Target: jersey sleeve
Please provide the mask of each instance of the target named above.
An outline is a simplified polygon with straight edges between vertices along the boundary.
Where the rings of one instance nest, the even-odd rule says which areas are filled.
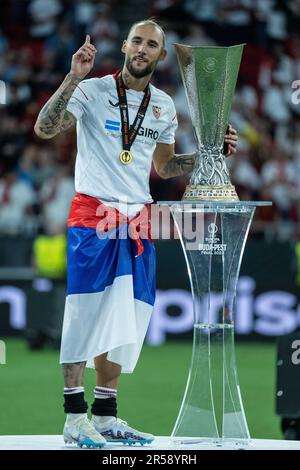
[[[68,103],[67,107],[67,111],[71,112],[75,117],[78,120],[82,119],[83,115],[87,112],[87,109],[89,101],[89,87],[87,81],[82,81],[76,88],[73,93]]]
[[[161,133],[159,137],[157,142],[160,143],[169,144],[173,144],[175,141],[175,133],[178,126],[177,116],[175,106],[172,99],[170,99],[169,110],[169,122],[167,126]]]

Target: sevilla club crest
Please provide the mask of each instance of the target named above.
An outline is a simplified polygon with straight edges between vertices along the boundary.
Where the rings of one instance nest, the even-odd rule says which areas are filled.
[[[155,117],[157,120],[160,116],[161,112],[161,108],[157,106],[152,106],[152,110]]]

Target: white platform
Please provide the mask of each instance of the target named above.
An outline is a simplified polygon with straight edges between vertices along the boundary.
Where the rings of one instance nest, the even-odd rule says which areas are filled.
[[[212,440],[206,440],[200,443],[194,444],[176,445],[170,442],[170,437],[162,436],[157,436],[151,445],[140,446],[140,445],[131,446],[119,445],[108,445],[103,448],[105,450],[115,450],[113,451],[124,450],[136,451],[143,450],[225,450],[237,450],[241,449],[250,450],[300,450],[300,441],[269,440],[265,439],[252,439],[248,445],[226,442],[224,445],[218,444]],[[65,445],[61,435],[19,435],[17,436],[0,436],[0,450],[82,450],[75,445]]]

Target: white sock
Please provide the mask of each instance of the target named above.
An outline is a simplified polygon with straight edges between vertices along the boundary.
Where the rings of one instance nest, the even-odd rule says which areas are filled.
[[[67,413],[66,418],[67,422],[70,423],[76,421],[78,418],[82,417],[86,417],[87,419],[87,413],[75,413],[77,414],[71,413]]]
[[[95,398],[102,399],[112,398],[116,398],[117,396],[117,389],[115,389],[104,387],[96,386],[94,389],[94,394]]]
[[[105,426],[112,421],[116,420],[116,417],[114,416],[97,416],[93,415],[93,419],[97,424],[98,425]]]
[[[69,388],[65,387],[64,388],[64,394],[68,395],[84,392],[84,387],[80,386],[76,387]]]

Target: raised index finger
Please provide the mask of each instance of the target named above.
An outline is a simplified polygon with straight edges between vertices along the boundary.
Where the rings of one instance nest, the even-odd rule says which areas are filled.
[[[89,46],[90,42],[90,35],[86,35],[85,44],[88,44]]]

